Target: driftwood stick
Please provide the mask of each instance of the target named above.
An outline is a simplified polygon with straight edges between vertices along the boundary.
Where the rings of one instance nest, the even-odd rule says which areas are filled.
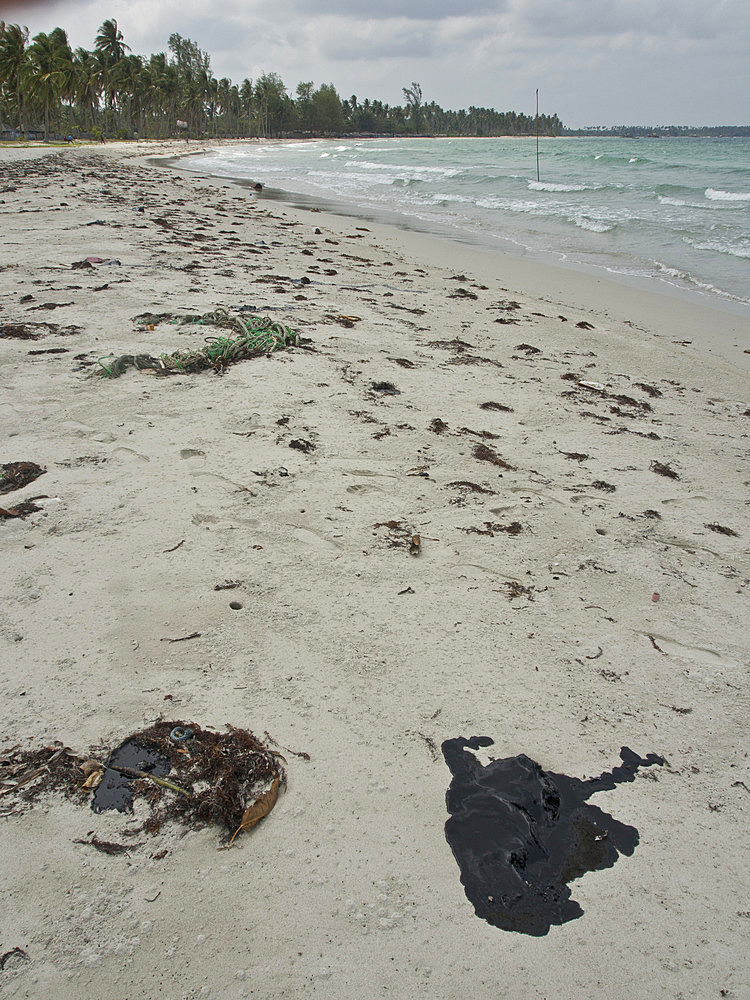
[[[165,779],[157,777],[140,770],[126,767],[113,765],[109,764],[104,766],[110,769],[122,774],[127,777],[145,779],[149,780],[163,787],[184,795],[192,798],[192,794],[185,789]]]

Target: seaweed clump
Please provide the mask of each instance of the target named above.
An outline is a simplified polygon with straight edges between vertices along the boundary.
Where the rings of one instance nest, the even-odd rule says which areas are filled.
[[[35,463],[26,461],[20,461],[0,465],[0,494],[5,494],[22,488],[29,484],[45,473],[46,470]]]
[[[0,778],[0,795],[18,794],[17,807],[33,803],[46,793],[56,792],[84,804],[90,791],[97,788],[97,774],[105,781],[113,770],[129,781],[129,811],[133,797],[145,800],[150,810],[142,825],[143,831],[154,834],[167,822],[174,821],[195,829],[210,825],[220,826],[224,840],[231,840],[242,830],[250,828],[274,808],[279,788],[287,783],[283,756],[265,745],[249,731],[227,726],[227,732],[218,733],[184,721],[160,721],[134,734],[102,760],[96,759],[102,747],[91,750],[90,756],[83,756],[60,744],[38,750],[22,751],[17,748],[3,756]],[[118,753],[124,746],[141,748],[144,757],[157,757],[165,764],[159,774],[168,774],[169,780],[154,775],[149,766],[120,767]]]
[[[490,463],[503,469],[512,471],[516,468],[507,462],[491,448],[484,444],[476,444],[473,449],[473,454],[476,459]]]

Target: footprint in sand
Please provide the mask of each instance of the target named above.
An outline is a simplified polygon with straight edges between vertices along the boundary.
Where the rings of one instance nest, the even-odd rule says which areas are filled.
[[[462,575],[470,575],[470,571],[479,571],[484,574],[486,574],[493,578],[497,578],[511,582],[515,580],[515,577],[496,569],[486,567],[480,564],[468,563],[458,563],[450,566],[449,569],[457,571]]]
[[[396,476],[390,473],[380,472],[372,470],[360,469],[354,469],[350,470],[343,470],[343,475],[359,477],[372,477],[393,478],[397,478]]]
[[[289,525],[294,528],[293,534],[299,540],[307,544],[320,548],[325,548],[338,551],[342,546],[315,531],[310,529]]]
[[[672,638],[654,633],[640,633],[655,642],[662,652],[714,665],[718,663],[727,663],[719,652],[707,647],[701,647],[683,643]]]
[[[370,492],[382,492],[383,488],[379,485],[367,483],[369,484],[358,484],[347,487],[347,493],[352,494],[364,494]]]
[[[59,425],[62,430],[66,431],[74,436],[82,438],[89,438],[100,443],[111,443],[117,440],[116,436],[109,432],[105,432],[77,421],[66,421]]]
[[[676,505],[681,506],[689,502],[704,501],[708,502],[709,498],[702,495],[688,495],[690,496],[663,499],[661,503],[665,505]]]
[[[542,492],[536,489],[526,486],[519,486],[516,485],[507,487],[509,492],[519,494],[522,501],[528,499],[530,503],[532,496],[543,502],[549,500],[563,506],[567,506],[566,502],[550,492]]]
[[[114,458],[118,458],[127,461],[134,461],[146,463],[150,462],[150,458],[130,448],[123,446],[114,449],[109,457]]]

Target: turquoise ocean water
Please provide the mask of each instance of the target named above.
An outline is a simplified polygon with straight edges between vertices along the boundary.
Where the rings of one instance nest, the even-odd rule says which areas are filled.
[[[540,178],[537,182],[535,139],[499,138],[369,139],[246,144],[240,147],[223,148],[181,161],[183,166],[220,176],[263,182],[267,196],[371,218],[381,218],[466,241],[643,281],[669,289],[690,289],[713,304],[726,303],[750,315],[750,139],[656,138],[629,139],[566,137],[540,140]]]

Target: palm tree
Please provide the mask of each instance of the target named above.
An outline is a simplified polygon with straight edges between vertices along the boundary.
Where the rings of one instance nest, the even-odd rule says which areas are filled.
[[[413,127],[415,132],[420,132],[422,125],[422,108],[423,98],[421,86],[417,82],[412,82],[411,87],[406,88],[402,88]]]
[[[177,107],[180,96],[180,83],[178,67],[174,64],[167,64],[158,82],[158,88],[161,106],[166,113],[166,134],[169,135],[173,133],[176,127]]]
[[[73,58],[73,64],[75,72],[75,87],[76,101],[83,114],[83,123],[85,131],[91,132],[95,122],[94,115],[95,109],[98,109],[101,90],[101,83],[100,68],[94,55],[86,49],[80,47],[75,50]]]
[[[186,117],[194,132],[199,132],[203,129],[205,103],[209,85],[209,78],[205,70],[200,70],[195,75],[184,78],[182,86],[182,98]]]
[[[101,59],[102,73],[102,80],[106,98],[107,107],[110,113],[114,110],[115,90],[112,84],[112,70],[123,57],[126,50],[130,51],[130,47],[125,44],[122,33],[119,29],[115,19],[107,19],[101,24],[95,39],[95,49]]]
[[[27,47],[29,36],[28,28],[16,24],[4,25],[3,30],[0,34],[0,86],[6,87],[8,92],[15,95],[17,119],[21,132],[25,132],[27,127],[26,116],[25,68],[27,60]]]
[[[125,118],[124,124],[127,131],[132,133],[132,111],[133,101],[138,99],[138,91],[140,74],[143,67],[141,57],[136,55],[129,55],[122,58],[113,66],[111,74],[111,83],[112,93],[120,95],[120,109],[124,110]]]
[[[124,43],[124,37],[119,29],[115,19],[108,19],[103,22],[99,29],[95,39],[95,49],[103,53],[109,65],[115,65],[124,55],[126,50],[130,52],[130,47]]]
[[[44,114],[44,142],[49,140],[51,106],[60,99],[73,76],[72,65],[72,54],[69,47],[66,33],[60,28],[55,28],[50,34],[40,33],[36,35],[28,49],[28,60],[25,73],[32,98],[42,105]]]
[[[249,78],[245,78],[241,85],[240,92],[240,97],[241,107],[247,120],[246,131],[249,136],[251,133],[251,120],[253,105],[253,83]]]
[[[4,129],[2,118],[3,100],[3,90],[2,83],[0,80],[0,134]],[[5,22],[0,19],[0,42],[5,34]]]

